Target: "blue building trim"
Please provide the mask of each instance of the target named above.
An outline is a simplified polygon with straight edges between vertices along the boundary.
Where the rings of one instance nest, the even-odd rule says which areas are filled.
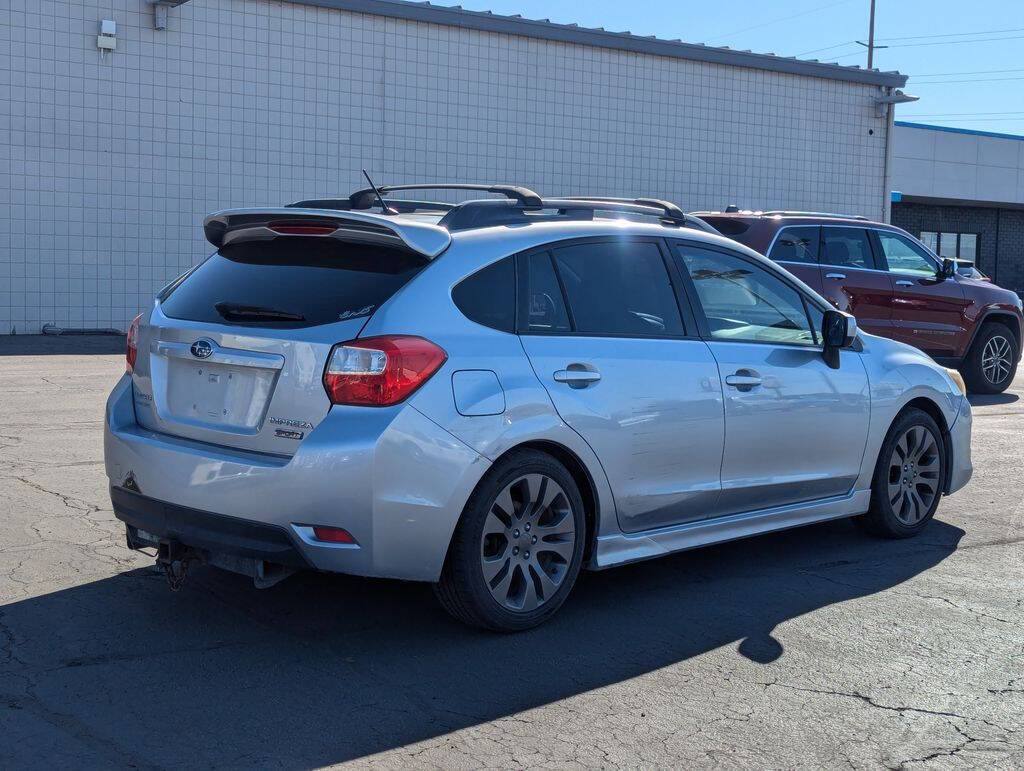
[[[1019,140],[1024,141],[1024,135],[1019,135],[968,129],[911,122],[896,120],[893,125],[904,127],[933,130],[951,133],[1000,138]]]

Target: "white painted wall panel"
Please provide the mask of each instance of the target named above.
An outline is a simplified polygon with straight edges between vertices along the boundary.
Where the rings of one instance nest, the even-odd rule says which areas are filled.
[[[0,17],[0,333],[38,331],[41,325],[123,328],[156,289],[209,252],[199,224],[215,208],[284,203],[305,197],[343,194],[360,185],[361,166],[390,183],[425,179],[518,182],[546,194],[587,193],[664,196],[690,209],[742,206],[847,211],[882,217],[885,122],[874,115],[872,86],[369,16],[269,0],[195,0],[169,12],[169,30],[156,32],[146,0],[8,0]],[[117,50],[102,60],[95,43],[100,19],[118,22]]]

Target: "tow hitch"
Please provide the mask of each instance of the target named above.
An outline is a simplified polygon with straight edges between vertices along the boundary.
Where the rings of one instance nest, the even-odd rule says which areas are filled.
[[[294,568],[258,559],[194,548],[178,541],[157,536],[130,525],[126,525],[126,538],[128,547],[133,550],[156,548],[156,566],[164,572],[172,591],[179,591],[188,576],[191,563],[195,561],[251,577],[256,588],[268,588],[297,572]]]

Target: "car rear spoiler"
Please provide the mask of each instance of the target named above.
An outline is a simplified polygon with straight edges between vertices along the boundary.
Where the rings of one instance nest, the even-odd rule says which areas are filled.
[[[333,238],[344,241],[384,245],[409,250],[430,259],[437,257],[450,245],[451,235],[445,228],[430,223],[399,219],[394,216],[359,212],[284,207],[222,210],[206,216],[203,226],[206,239],[217,248],[246,241],[268,240],[273,238],[295,236]]]

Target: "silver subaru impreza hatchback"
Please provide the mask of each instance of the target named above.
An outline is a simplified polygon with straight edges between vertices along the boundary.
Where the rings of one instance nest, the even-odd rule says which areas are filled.
[[[543,199],[529,189],[508,186],[427,185],[371,188],[341,199],[306,201],[280,208],[221,211],[205,219],[205,234],[217,252],[165,287],[129,330],[126,373],[108,397],[104,454],[114,512],[126,525],[128,547],[153,549],[175,587],[194,560],[249,575],[262,587],[303,569],[431,582],[443,607],[465,623],[508,632],[545,622],[565,602],[582,568],[597,569],[814,522],[851,516],[878,536],[907,537],[924,530],[943,496],[961,489],[971,477],[971,412],[960,377],[907,345],[866,334],[798,279],[665,201],[586,198]],[[498,196],[452,204],[409,199],[407,189],[426,188],[482,189]]]

